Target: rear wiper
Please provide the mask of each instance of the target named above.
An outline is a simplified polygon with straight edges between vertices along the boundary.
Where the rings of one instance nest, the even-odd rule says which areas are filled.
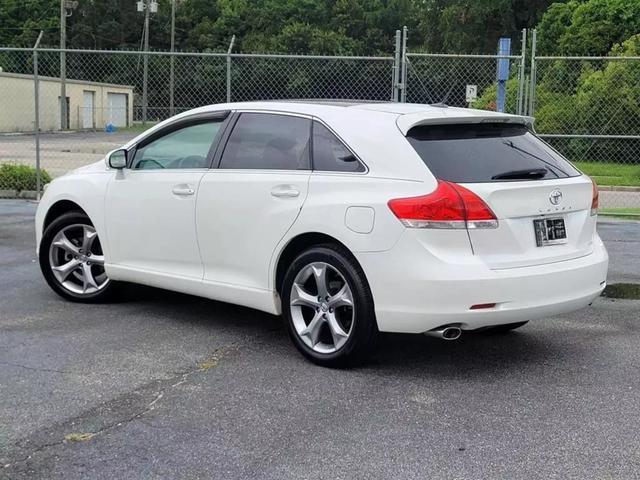
[[[514,170],[505,172],[492,176],[492,180],[509,179],[522,179],[526,180],[531,179],[539,179],[545,177],[549,171],[545,168],[531,168],[533,169]]]
[[[551,163],[536,155],[526,150],[516,146],[512,141],[505,141],[503,143],[511,148],[528,155],[542,162],[550,167],[552,167],[549,171],[555,175],[556,177],[560,178],[560,177],[555,170],[556,169],[569,178],[570,175],[566,172],[556,165],[552,165]]]

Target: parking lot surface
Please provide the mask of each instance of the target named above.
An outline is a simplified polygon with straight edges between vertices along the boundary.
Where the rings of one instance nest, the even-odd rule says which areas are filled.
[[[640,478],[640,301],[598,299],[591,308],[575,313],[536,321],[508,335],[467,334],[455,343],[420,336],[386,335],[369,364],[350,370],[324,370],[305,361],[290,343],[279,318],[249,309],[143,287],[132,287],[124,301],[107,305],[81,305],[62,301],[45,285],[36,262],[33,226],[34,203],[0,200],[0,478],[202,479],[423,478]],[[640,282],[640,223],[602,220],[598,226],[611,255],[610,281]]]
[[[44,133],[40,134],[41,158],[41,166],[53,177],[59,176],[69,171],[100,160],[107,153],[122,146],[141,132],[124,130],[111,133],[96,131],[78,132],[72,131],[60,133]],[[9,162],[35,166],[36,151],[34,135],[26,134],[19,134],[15,135],[0,135],[0,162]]]

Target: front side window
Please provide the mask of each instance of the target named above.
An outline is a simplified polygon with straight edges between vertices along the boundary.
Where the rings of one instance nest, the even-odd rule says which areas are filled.
[[[133,169],[197,169],[209,167],[208,154],[222,124],[222,121],[210,121],[188,126],[171,132],[137,149],[131,167]]]
[[[261,113],[242,113],[239,118],[229,138],[222,156],[219,169],[267,169],[290,170],[306,170],[310,169],[309,149],[310,119],[293,116]]]
[[[314,122],[313,129],[313,170],[324,171],[351,172],[364,172],[365,168],[345,145],[327,128],[319,122]]]

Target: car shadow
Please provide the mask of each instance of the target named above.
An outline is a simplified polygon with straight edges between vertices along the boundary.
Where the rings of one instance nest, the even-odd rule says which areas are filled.
[[[401,375],[405,376],[462,378],[466,376],[499,375],[511,375],[524,369],[541,368],[566,361],[571,362],[570,357],[580,354],[581,347],[574,342],[567,348],[568,340],[557,332],[557,326],[551,331],[534,325],[525,325],[520,330],[502,334],[492,334],[485,332],[464,332],[459,340],[448,341],[417,334],[381,334],[377,347],[366,362],[351,369],[352,372]],[[157,312],[170,317],[177,322],[202,325],[206,328],[220,328],[243,335],[261,337],[260,348],[272,349],[271,354],[284,357],[293,357],[302,362],[306,362],[290,343],[282,318],[249,308],[140,285],[130,285],[124,301],[139,303],[150,313]]]

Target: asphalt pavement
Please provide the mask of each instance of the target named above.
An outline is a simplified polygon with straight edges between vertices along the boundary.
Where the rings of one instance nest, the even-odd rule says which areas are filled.
[[[143,287],[132,288],[124,301],[107,305],[78,305],[61,300],[45,285],[36,262],[33,225],[34,203],[0,200],[0,478],[21,479],[197,479],[316,479],[435,478],[461,479],[640,478],[640,301],[598,299],[591,308],[572,314],[538,320],[508,335],[468,334],[455,343],[421,336],[385,335],[369,364],[349,371],[319,368],[304,360],[291,344],[279,318],[241,307]],[[602,220],[598,226],[611,255],[610,281],[640,282],[640,223]]]

